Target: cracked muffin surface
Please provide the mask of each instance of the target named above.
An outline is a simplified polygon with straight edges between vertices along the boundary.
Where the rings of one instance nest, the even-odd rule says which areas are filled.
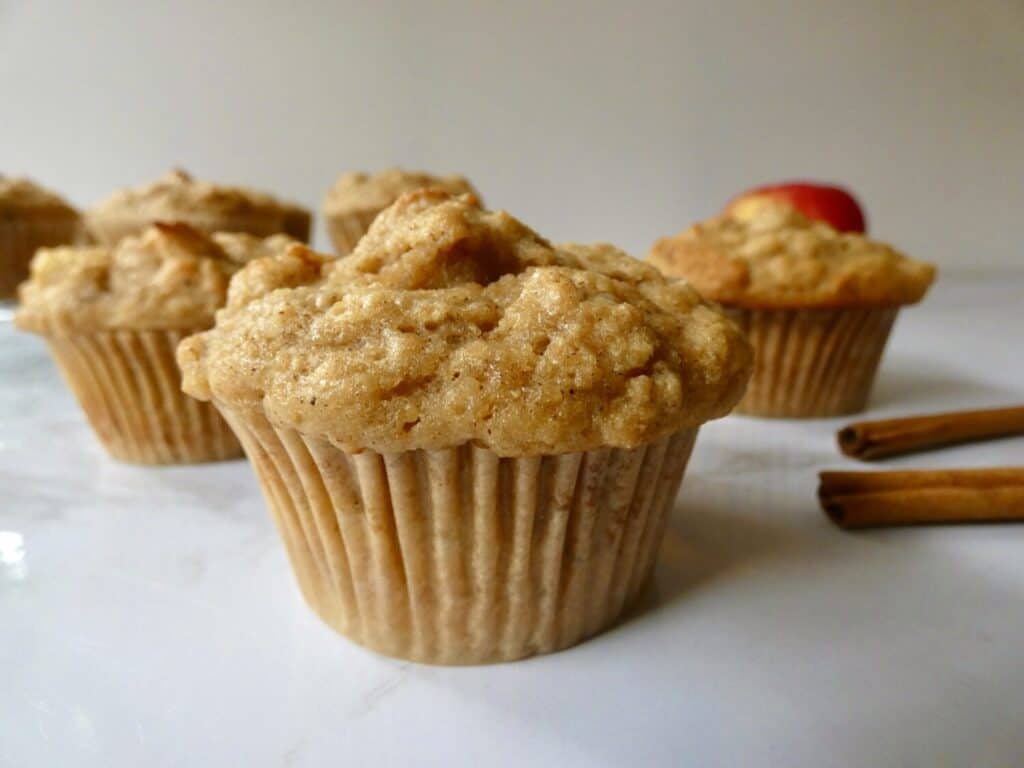
[[[662,277],[657,270],[607,245],[553,245],[507,213],[485,211],[471,194],[458,197],[433,189],[407,193],[379,216],[351,256],[335,261],[297,245],[277,256],[251,262],[232,279],[226,307],[218,313],[215,328],[184,340],[177,351],[186,393],[233,410],[257,409],[275,424],[327,439],[344,450],[389,452],[450,447],[472,443],[509,457],[572,452],[603,446],[634,447],[726,414],[741,396],[750,372],[751,350],[736,326],[684,282]]]
[[[855,233],[840,233],[824,222],[811,220],[789,205],[777,204],[747,206],[696,224],[678,234],[657,241],[646,259],[667,274],[686,279],[705,296],[728,305],[756,309],[777,309],[897,306],[919,302],[935,278],[934,266],[909,258],[891,246]]]
[[[31,263],[29,279],[20,287],[20,305],[15,320],[22,329],[42,333],[72,333],[116,329],[193,329],[211,326],[215,311],[226,302],[229,277],[247,261],[281,251],[297,241],[283,234],[265,238],[233,233],[205,234],[182,223],[153,225],[140,236],[126,238],[116,246],[61,247],[40,249]]]
[[[323,203],[324,211],[327,215],[352,211],[368,211],[381,210],[391,205],[403,194],[420,189],[431,188],[441,189],[452,194],[477,194],[470,182],[462,176],[452,175],[441,177],[421,172],[391,168],[375,174],[359,172],[348,172],[341,175],[328,192]]]
[[[149,184],[118,190],[86,211],[86,223],[93,236],[103,243],[114,244],[124,235],[138,234],[148,224],[159,221],[171,222],[182,221],[207,232],[224,231],[243,231],[264,237],[280,231],[303,241],[308,241],[311,219],[309,211],[296,204],[280,200],[267,193],[243,187],[217,184],[197,179],[185,171],[175,168]]]

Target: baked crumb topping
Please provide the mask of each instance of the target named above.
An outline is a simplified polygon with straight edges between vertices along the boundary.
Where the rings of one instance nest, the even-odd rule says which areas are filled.
[[[247,261],[273,254],[297,242],[284,234],[263,239],[244,234],[222,233],[207,235],[183,223],[167,224],[157,223],[140,236],[127,238],[115,247],[62,247],[39,249],[31,264],[29,280],[22,284],[16,322],[23,329],[46,334],[70,334],[112,329],[199,329],[212,325],[215,311],[225,303],[229,277]]]
[[[677,235],[660,239],[646,258],[666,274],[684,278],[707,297],[727,305],[754,308],[829,308],[851,306],[892,306],[915,303],[921,299],[936,276],[934,266],[911,259],[890,246],[858,234],[838,232],[824,222],[813,221],[788,205],[778,204],[749,205],[698,223]]]
[[[280,230],[300,239],[307,239],[310,222],[309,211],[298,205],[280,200],[266,193],[242,187],[221,185],[195,179],[184,170],[174,169],[150,184],[119,190],[87,211],[87,219],[96,219],[125,217],[148,219],[152,221],[173,221],[184,220],[198,228],[210,229],[202,224],[204,219],[215,219],[219,217],[264,217],[271,221],[270,226],[257,231],[266,234]]]
[[[340,176],[325,197],[323,207],[325,214],[365,211],[382,210],[396,201],[402,194],[419,189],[430,188],[442,189],[452,194],[476,194],[475,190],[466,178],[454,175],[439,177],[424,173],[391,168],[376,174],[349,172]]]
[[[227,306],[218,313],[215,328],[186,339],[177,350],[186,392],[231,410],[256,409],[276,424],[328,439],[345,450],[399,451],[476,443],[503,455],[531,455],[580,451],[602,446],[633,447],[726,414],[742,395],[750,372],[751,350],[738,329],[683,281],[671,280],[611,246],[554,246],[505,212],[486,212],[471,194],[455,197],[437,189],[408,193],[381,214],[350,257],[334,261],[299,246],[247,265],[232,279]]]

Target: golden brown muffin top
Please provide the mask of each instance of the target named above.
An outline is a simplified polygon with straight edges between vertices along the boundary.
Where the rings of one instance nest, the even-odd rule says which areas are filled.
[[[462,194],[477,194],[470,182],[461,176],[438,177],[424,173],[391,168],[376,174],[369,175],[361,172],[351,172],[341,175],[326,195],[323,205],[324,212],[329,215],[357,211],[380,211],[394,203],[402,194],[419,189],[438,188],[455,195]]]
[[[185,171],[176,169],[170,171],[152,183],[138,187],[119,190],[89,209],[87,216],[107,216],[130,215],[168,221],[195,215],[270,215],[303,213],[308,216],[308,211],[295,204],[281,201],[266,193],[246,188],[215,184],[195,179]]]
[[[892,306],[915,303],[922,298],[935,277],[934,266],[910,259],[890,246],[858,234],[838,232],[826,223],[813,221],[788,205],[765,204],[742,207],[730,214],[723,214],[694,225],[677,235],[658,240],[646,258],[666,274],[684,278],[706,297],[727,305],[749,308],[819,308]]]
[[[115,247],[60,247],[39,249],[31,263],[29,279],[20,286],[16,322],[19,328],[44,334],[61,335],[120,329],[202,329],[213,324],[215,311],[225,303],[229,277],[247,261],[274,253],[297,241],[283,234],[264,239],[237,233],[204,234],[183,223],[151,225],[141,236],[126,238]]]
[[[508,214],[483,210],[472,195],[454,197],[435,189],[407,193],[379,216],[351,256],[334,262],[302,247],[248,264],[232,280],[227,304],[213,329],[184,340],[177,351],[185,392],[234,410],[262,413],[273,423],[327,439],[345,451],[434,449],[473,443],[510,456],[575,452],[602,446],[633,447],[726,414],[741,397],[750,373],[751,351],[739,329],[684,282],[669,279],[611,246],[554,246]]]
[[[27,214],[37,212],[78,214],[74,208],[56,194],[23,177],[11,177],[0,175],[0,214]]]

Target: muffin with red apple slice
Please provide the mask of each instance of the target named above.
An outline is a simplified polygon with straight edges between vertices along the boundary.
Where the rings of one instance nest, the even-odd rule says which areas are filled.
[[[646,259],[668,275],[685,278],[707,298],[720,302],[748,335],[755,349],[754,375],[736,412],[768,417],[825,417],[858,412],[865,407],[885,345],[899,308],[921,301],[936,274],[933,265],[913,260],[888,245],[853,232],[840,232],[824,221],[810,219],[789,201],[761,197],[753,204],[733,205],[724,213],[656,242]]]

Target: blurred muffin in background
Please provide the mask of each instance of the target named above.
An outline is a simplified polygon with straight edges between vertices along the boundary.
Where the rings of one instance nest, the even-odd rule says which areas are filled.
[[[242,454],[236,438],[213,407],[182,394],[174,350],[182,338],[212,325],[215,312],[225,303],[229,279],[246,261],[281,251],[298,242],[283,234],[264,239],[249,235],[222,233],[209,235],[182,224],[156,224],[137,237],[127,237],[116,246],[59,247],[39,249],[31,263],[31,278],[20,287],[21,304],[14,318],[17,327],[43,336],[70,389],[75,395],[100,441],[115,459],[138,464],[189,463],[233,458]]]
[[[734,206],[728,211],[656,242],[646,259],[668,275],[685,278],[704,296],[722,304],[749,336],[755,351],[754,375],[736,412],[768,417],[826,417],[858,412],[865,407],[885,345],[899,308],[920,301],[935,277],[934,266],[910,259],[890,246],[853,232],[839,232],[825,222],[812,220],[788,203],[762,200],[756,205]]]
[[[309,211],[295,204],[281,201],[266,193],[240,187],[220,185],[197,180],[183,170],[172,170],[154,182],[143,186],[119,190],[85,212],[85,221],[89,234],[100,244],[113,246],[126,237],[140,234],[154,222],[183,222],[202,232],[228,232],[245,233],[262,237],[283,233],[299,241],[309,242],[311,215]]]
[[[455,195],[468,193],[479,196],[468,180],[461,176],[436,177],[425,173],[408,171],[392,168],[379,173],[370,175],[358,172],[345,173],[337,180],[324,199],[322,210],[330,238],[338,255],[345,256],[352,252],[360,239],[367,231],[378,214],[393,203],[404,193],[425,188],[438,188]]]
[[[25,178],[0,176],[0,299],[14,298],[19,284],[28,276],[30,259],[38,248],[68,244],[75,241],[79,233],[81,220],[78,212],[59,196]]]

